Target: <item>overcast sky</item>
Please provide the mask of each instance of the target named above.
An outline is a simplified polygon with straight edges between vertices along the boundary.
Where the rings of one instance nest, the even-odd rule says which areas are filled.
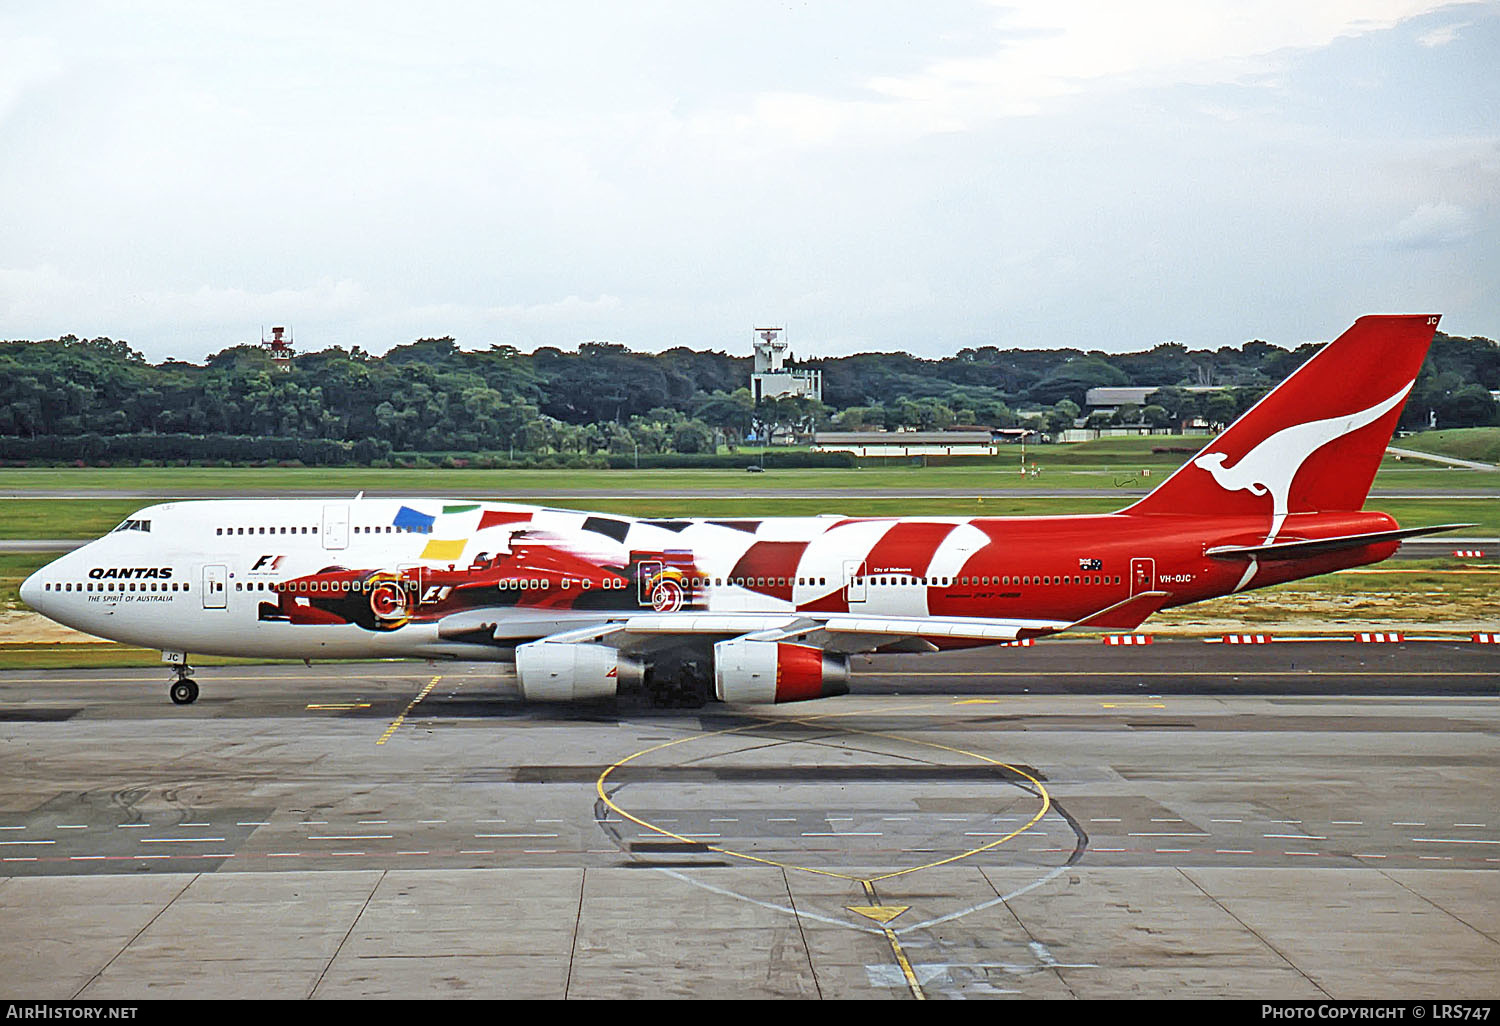
[[[195,360],[285,323],[302,349],[360,345],[377,353],[420,337],[453,335],[464,348],[562,346],[603,339],[647,351],[682,345],[748,354],[753,325],[784,325],[799,358],[896,349],[936,358],[975,345],[1136,350],[1174,339],[1194,348],[1331,338],[1363,312],[1439,312],[1449,334],[1500,334],[1500,4],[1405,0],[890,2],[313,3],[3,2],[0,15],[0,339],[106,335],[127,340],[149,358]]]

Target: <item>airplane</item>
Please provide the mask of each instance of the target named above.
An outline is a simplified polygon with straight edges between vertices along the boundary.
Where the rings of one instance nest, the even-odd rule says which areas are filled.
[[[1436,330],[1437,315],[1362,316],[1143,498],[1113,514],[1018,517],[850,516],[643,518],[483,500],[425,499],[241,499],[169,502],[142,508],[109,533],[36,571],[22,584],[21,597],[31,608],[60,623],[107,639],[160,650],[176,672],[168,693],[180,705],[199,697],[186,654],[294,659],[441,658],[513,662],[519,693],[529,701],[589,700],[636,692],[658,705],[791,702],[847,694],[850,657],[857,653],[922,652],[1012,643],[1079,631],[1131,631],[1159,610],[1383,560],[1406,538],[1470,525],[1402,528],[1386,513],[1362,510],[1375,474]]]

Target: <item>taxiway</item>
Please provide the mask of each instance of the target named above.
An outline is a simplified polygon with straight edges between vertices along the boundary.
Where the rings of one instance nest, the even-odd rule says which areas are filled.
[[[204,696],[190,708],[169,704],[164,670],[0,673],[0,984],[6,998],[580,996],[1493,998],[1500,989],[1500,646],[1463,643],[1210,645],[1165,641],[1133,651],[1077,642],[857,664],[851,697],[778,707],[655,710],[623,702],[567,709],[523,704],[505,692],[508,669],[480,663],[221,667],[200,673]]]

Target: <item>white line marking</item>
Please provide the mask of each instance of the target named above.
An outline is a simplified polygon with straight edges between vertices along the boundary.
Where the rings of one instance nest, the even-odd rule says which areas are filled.
[[[859,837],[863,836],[876,837],[883,836],[882,832],[867,832],[838,831],[834,832],[805,832],[800,836],[809,837]],[[689,836],[706,836],[704,835],[686,835]]]
[[[555,838],[560,835],[553,833],[486,833],[472,835],[477,839],[512,838]]]
[[[1127,836],[1138,837],[1206,837],[1211,835],[1205,832],[1130,832]]]

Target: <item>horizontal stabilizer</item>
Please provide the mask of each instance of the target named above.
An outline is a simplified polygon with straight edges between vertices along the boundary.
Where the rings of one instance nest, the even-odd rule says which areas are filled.
[[[1294,559],[1424,535],[1477,526],[1473,524],[1448,524],[1426,527],[1336,536],[1328,538],[1298,540],[1246,546],[1226,545],[1209,547],[1204,553],[1208,556],[1221,559],[1254,558],[1262,560]]]
[[[1127,631],[1133,630],[1161,608],[1171,596],[1167,591],[1151,591],[1137,594],[1090,615],[1063,628],[1064,631],[1111,630]]]

